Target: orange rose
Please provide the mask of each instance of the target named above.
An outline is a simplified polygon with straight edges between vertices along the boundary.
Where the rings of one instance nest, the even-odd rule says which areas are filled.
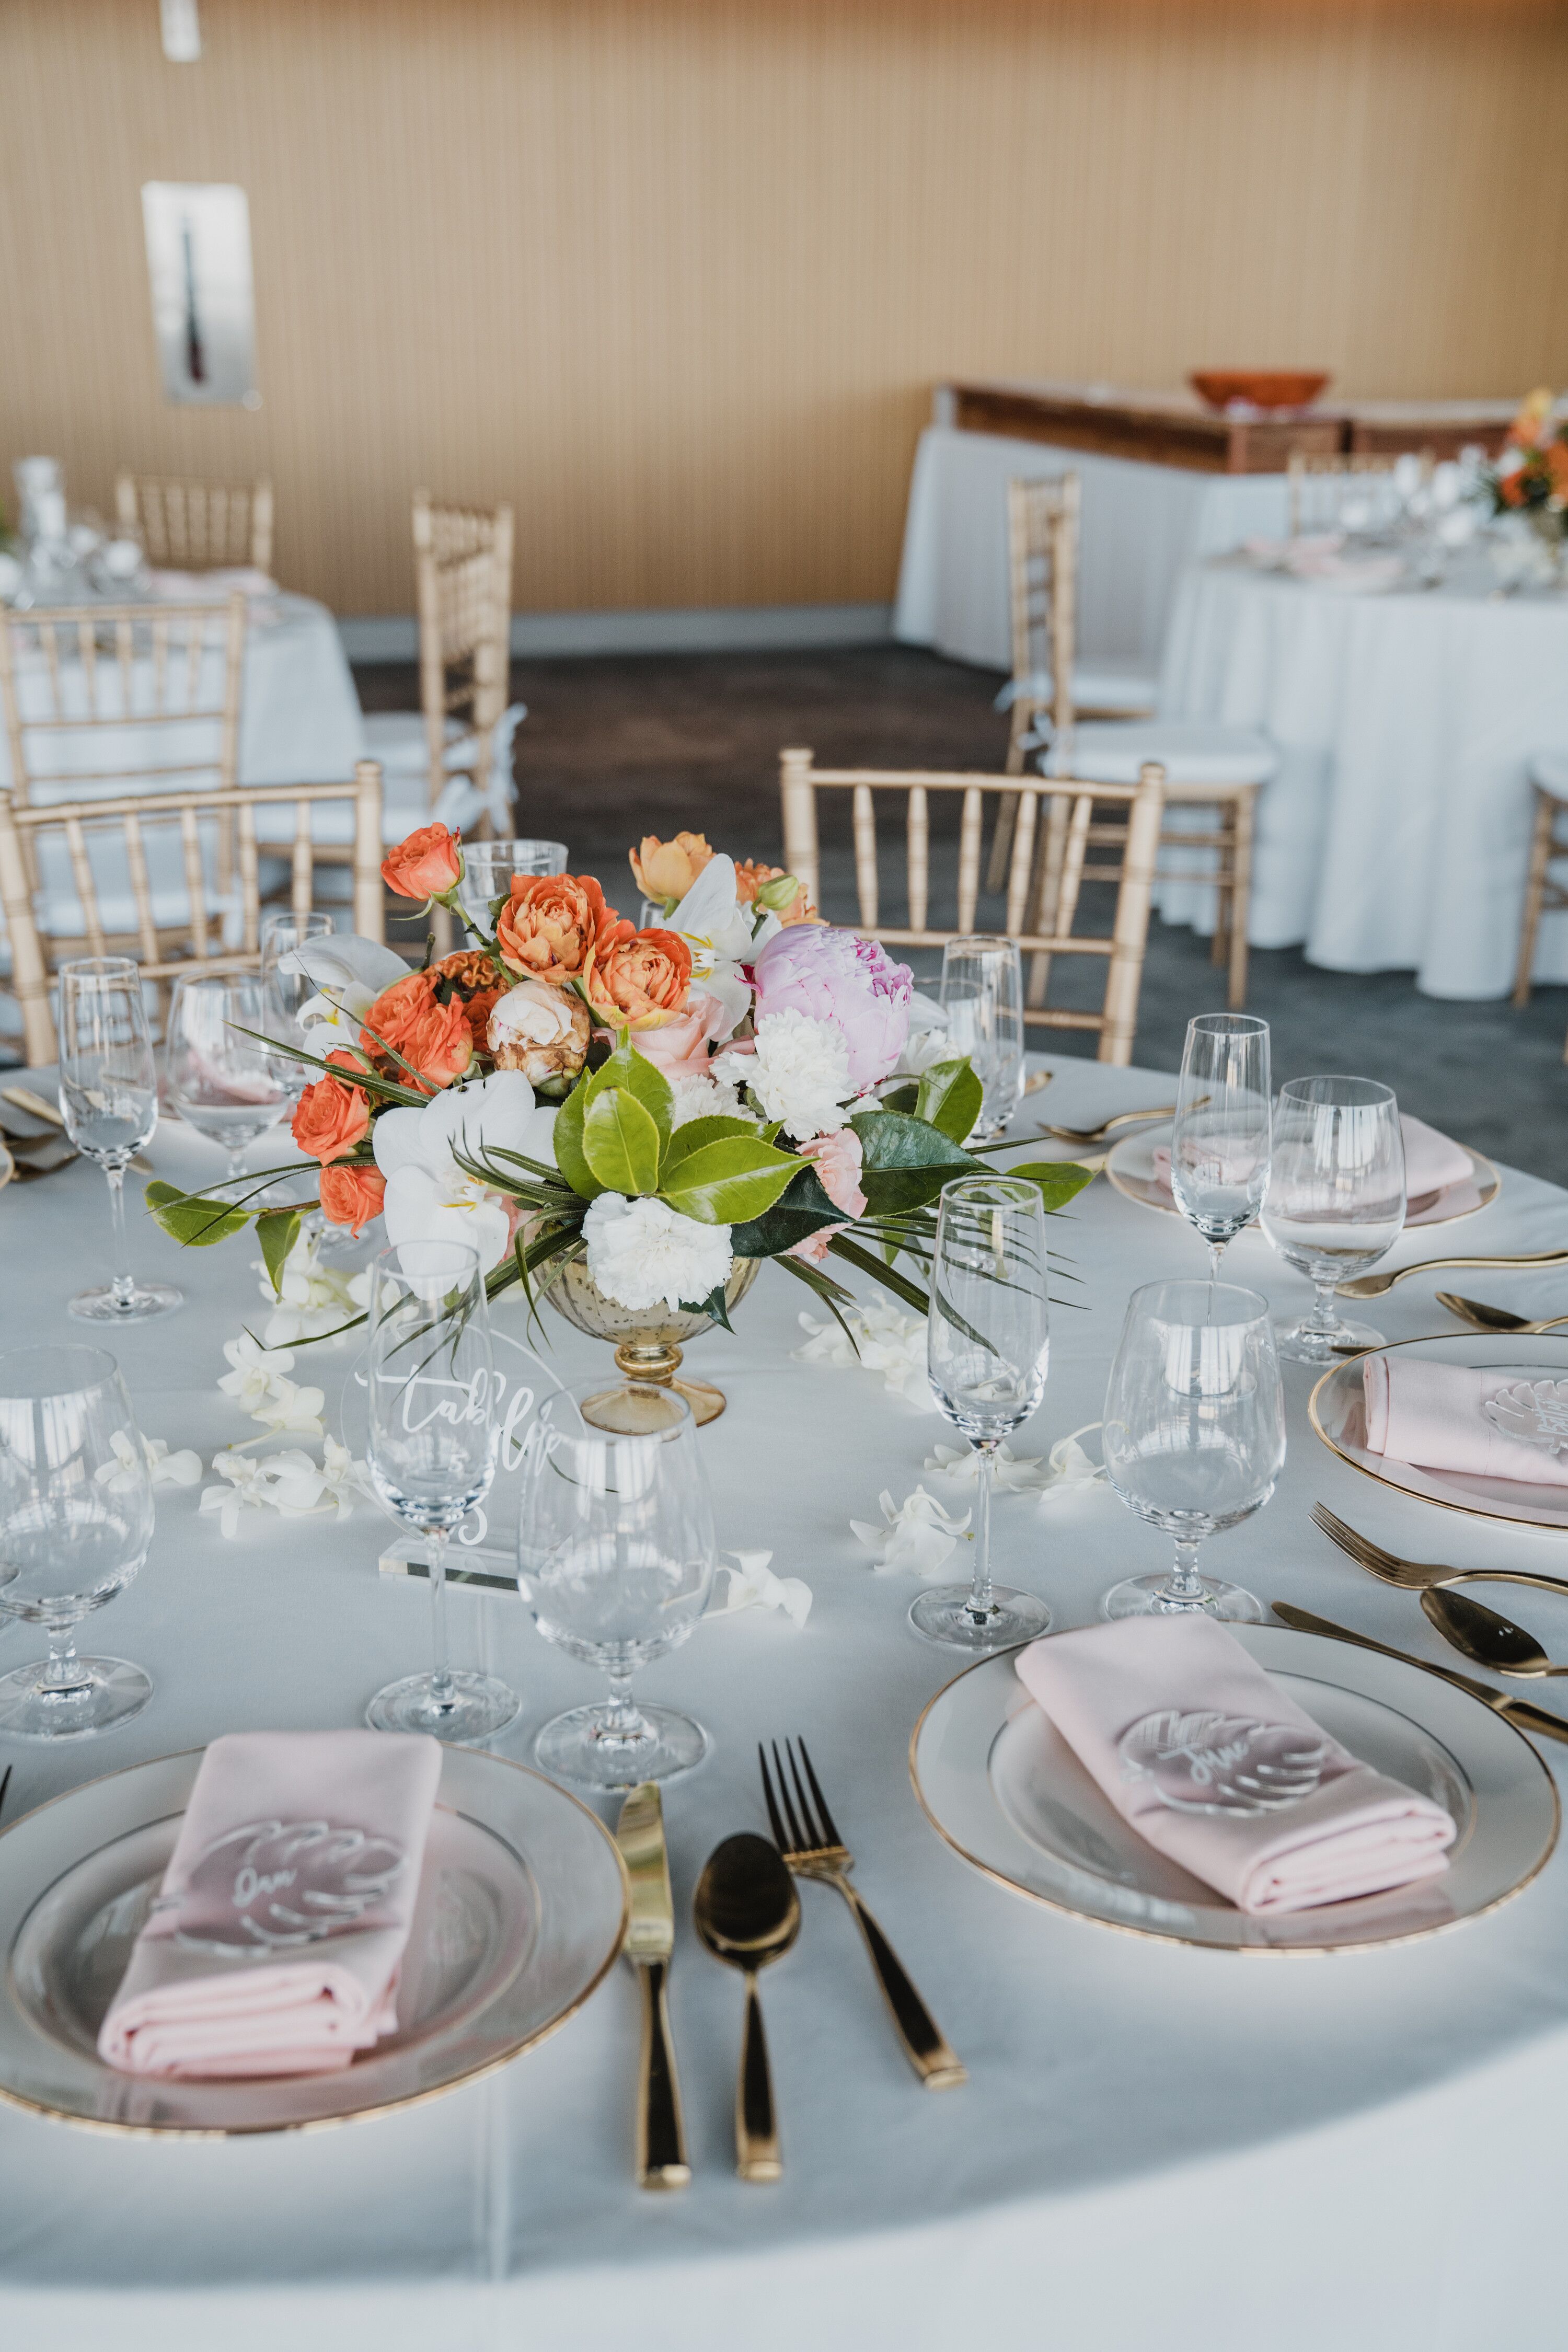
[[[616,937],[605,950],[595,950],[584,977],[589,1004],[607,1027],[646,1030],[663,1026],[685,1009],[690,984],[692,959],[689,946],[678,933],[652,928],[626,938]]]
[[[1499,492],[1504,502],[1510,507],[1522,508],[1526,502],[1527,471],[1523,467],[1499,478]]]
[[[364,1017],[360,1044],[371,1055],[389,1049],[412,1067],[429,1092],[445,1086],[468,1068],[473,1057],[474,1043],[464,1003],[458,994],[443,1005],[437,997],[439,972],[432,970],[411,973],[382,992]],[[394,1066],[399,1076],[406,1076],[400,1064]]]
[[[419,901],[440,898],[455,889],[463,874],[460,835],[453,835],[444,824],[437,824],[416,830],[384,860],[381,870],[384,883],[395,893]]]
[[[682,899],[715,854],[702,835],[681,831],[669,843],[662,842],[656,836],[645,836],[637,850],[627,853],[634,877],[645,898],[660,902]]]
[[[324,1077],[306,1087],[298,1102],[290,1131],[299,1149],[326,1163],[350,1150],[368,1134],[371,1123],[370,1103],[363,1089],[331,1077]],[[354,1056],[340,1049],[328,1055],[328,1061],[352,1070],[361,1066]]]
[[[350,1227],[356,1238],[369,1221],[382,1212],[386,1181],[378,1168],[352,1165],[323,1167],[320,1190],[321,1206],[325,1216],[333,1223]]]
[[[498,979],[492,961],[481,950],[459,950],[437,960],[430,969],[437,981],[449,980],[453,984],[447,993],[462,1004],[476,1048],[486,1044],[490,1013],[505,991],[505,984]]]
[[[531,877],[513,875],[509,899],[497,917],[497,947],[505,964],[521,976],[557,983],[581,976],[595,943],[620,924],[621,918],[606,908],[600,885],[589,877]]]
[[[787,879],[784,870],[752,861],[741,861],[736,864],[736,896],[741,904],[753,904],[760,891],[765,885]],[[820,923],[823,919],[811,904],[803,886],[797,883],[795,895],[783,908],[775,905],[773,908],[782,927],[807,923]]]
[[[1545,462],[1552,495],[1561,499],[1568,499],[1568,442],[1560,437],[1551,444],[1546,453]]]

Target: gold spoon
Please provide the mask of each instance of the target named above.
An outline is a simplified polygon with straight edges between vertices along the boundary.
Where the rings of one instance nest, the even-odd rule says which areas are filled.
[[[1421,1593],[1421,1605],[1428,1619],[1453,1646],[1474,1662],[1501,1675],[1527,1678],[1568,1675],[1568,1665],[1553,1665],[1536,1639],[1515,1622],[1468,1596],[1449,1590],[1427,1589]]]
[[[758,1971],[786,1953],[797,1937],[802,1911],[794,1882],[775,1845],[757,1835],[743,1833],[728,1838],[714,1850],[703,1870],[694,1897],[694,1920],[700,1938],[715,1958],[742,1970],[747,1982],[745,2021],[735,2109],[737,2170],[742,2180],[777,2181],[784,2172],[756,1978]]]
[[[1568,1315],[1538,1320],[1524,1318],[1505,1309],[1439,1289],[1435,1295],[1437,1303],[1462,1320],[1480,1331],[1507,1335],[1533,1335],[1553,1329],[1568,1322]]]

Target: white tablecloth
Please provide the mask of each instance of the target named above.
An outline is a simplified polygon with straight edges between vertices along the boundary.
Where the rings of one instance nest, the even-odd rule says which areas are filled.
[[[1234,547],[1251,535],[1280,535],[1288,525],[1284,476],[1226,476],[1103,457],[1075,449],[934,425],[921,435],[911,479],[894,625],[899,639],[931,646],[951,657],[1004,670],[1011,666],[1006,502],[1007,482],[1078,471],[1083,488],[1078,651],[1082,663],[1132,662],[1152,675],[1158,671],[1174,590],[1182,567],[1197,557]]]
[[[1279,747],[1280,767],[1260,796],[1249,936],[1260,947],[1303,944],[1309,961],[1335,970],[1414,970],[1425,993],[1455,1000],[1500,997],[1513,985],[1532,808],[1526,762],[1536,749],[1568,744],[1568,597],[1539,595],[1491,598],[1483,586],[1377,595],[1338,593],[1233,562],[1215,562],[1189,568],[1180,585],[1161,683],[1162,715],[1262,727]],[[1534,969],[1541,979],[1568,979],[1568,918],[1545,917]],[[1166,885],[1156,900],[1166,919],[1209,923],[1209,892]]]
[[[764,1544],[816,1594],[805,1632],[757,1611],[710,1626],[641,1678],[648,1694],[694,1706],[715,1736],[710,1762],[666,1793],[679,1922],[671,1998],[696,2179],[683,2195],[647,2197],[630,2180],[637,1995],[623,1969],[555,2038],[494,2078],[415,2111],[338,2131],[220,2144],[153,2145],[91,2136],[0,2108],[0,2340],[69,2352],[161,2352],[215,2340],[229,2351],[573,2351],[615,2342],[658,2352],[881,2352],[1052,2344],[1066,2352],[1477,2351],[1478,2346],[1560,2339],[1560,2120],[1568,2105],[1568,1860],[1491,1916],[1424,1944],[1352,1958],[1239,1960],[1107,1932],[1036,1906],[972,1872],[923,1822],[907,1779],[910,1728],[953,1665],[907,1631],[908,1578],[874,1574],[846,1522],[912,1488],[944,1423],[888,1394],[871,1373],[807,1370],[788,1360],[803,1291],[765,1268],[731,1336],[705,1335],[691,1360],[726,1389],[730,1411],[704,1434],[721,1544]],[[152,1669],[155,1700],[125,1731],[57,1755],[0,1741],[17,1809],[115,1768],[240,1727],[350,1725],[380,1681],[425,1663],[425,1592],[376,1577],[384,1526],[367,1506],[341,1531],[258,1515],[227,1544],[192,1491],[160,1487],[153,1555],[136,1585],[89,1625],[88,1640]],[[972,2074],[962,2092],[922,2094],[894,2042],[848,1916],[828,1889],[805,1888],[803,1938],[763,1990],[788,2171],[776,2189],[736,2182],[731,2135],[740,1987],[694,1945],[688,1906],[702,1858],[730,1831],[762,1828],[754,1741],[805,1732],[866,1893]],[[1427,1557],[1564,1564],[1564,1538],[1494,1529],[1379,1490],[1327,1454],[1307,1430],[1308,1372],[1287,1367],[1290,1459],[1267,1514],[1214,1545],[1214,1567],[1438,1660],[1447,1655],[1413,1600],[1363,1576],[1308,1524],[1317,1496],[1394,1548]],[[138,1265],[187,1286],[184,1313],[122,1335],[119,1348],[148,1433],[210,1453],[249,1429],[216,1387],[221,1339],[259,1311],[245,1244],[184,1255],[132,1214]],[[1204,1263],[1192,1233],[1109,1192],[1101,1180],[1057,1230],[1084,1305],[1058,1314],[1047,1400],[1020,1452],[1096,1420],[1130,1285]],[[998,1574],[1048,1594],[1063,1624],[1087,1622],[1110,1580],[1163,1560],[1164,1542],[1103,1492],[1058,1506],[1004,1496],[994,1514]],[[0,1200],[7,1339],[75,1336],[62,1302],[106,1261],[107,1206],[97,1171],[82,1165]],[[501,1746],[519,1758],[549,1714],[594,1693],[594,1675],[539,1641],[520,1601],[453,1594],[455,1651],[513,1678],[525,1711]],[[1568,1239],[1568,1201],[1557,1188],[1510,1171],[1498,1204],[1453,1234],[1455,1245],[1536,1249]],[[1169,1097],[1168,1077],[1062,1064],[1050,1112],[1070,1123]],[[1307,1291],[1252,1234],[1234,1244],[1228,1269],[1295,1312]],[[1441,1326],[1428,1276],[1395,1290],[1383,1314],[1395,1337]],[[1486,1296],[1568,1307],[1568,1277],[1487,1275]],[[549,1318],[561,1368],[598,1369],[605,1351]],[[1526,1620],[1568,1655],[1566,1612],[1532,1593]],[[0,1665],[39,1652],[34,1633],[0,1638]],[[336,1388],[347,1358],[319,1354],[310,1374]],[[1431,1231],[1399,1244],[1408,1261],[1441,1244]]]

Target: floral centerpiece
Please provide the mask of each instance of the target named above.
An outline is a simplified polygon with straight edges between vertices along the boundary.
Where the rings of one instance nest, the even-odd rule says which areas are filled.
[[[1568,539],[1568,404],[1558,401],[1548,387],[1533,391],[1524,401],[1511,425],[1497,461],[1480,472],[1481,488],[1497,516],[1520,515],[1557,551]]]
[[[420,906],[449,908],[470,943],[414,970],[382,943],[332,935],[293,951],[319,992],[306,1006],[300,1057],[320,1074],[301,1095],[291,1129],[299,1148],[320,1163],[319,1200],[325,1218],[357,1234],[379,1213],[391,1244],[445,1237],[475,1244],[494,1295],[520,1284],[532,1299],[572,1272],[626,1318],[691,1316],[726,1324],[740,1275],[771,1257],[838,1313],[849,1296],[827,1261],[870,1276],[923,1314],[938,1192],[955,1177],[985,1170],[967,1140],[981,1107],[982,1083],[917,1000],[910,974],[876,942],[823,923],[793,876],[713,852],[700,835],[645,839],[630,856],[634,881],[663,919],[641,929],[619,915],[593,877],[512,876],[508,894],[481,908],[466,905],[461,840],[437,823],[411,834],[382,867],[389,888]],[[256,1222],[276,1282],[296,1242],[300,1212],[205,1198],[153,1182],[148,1202],[176,1239],[205,1244]],[[1089,1181],[1084,1170],[1054,1161],[1016,1168],[1058,1208]]]

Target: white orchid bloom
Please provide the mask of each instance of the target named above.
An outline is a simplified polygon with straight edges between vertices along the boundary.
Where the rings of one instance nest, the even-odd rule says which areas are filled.
[[[230,1540],[237,1535],[240,1514],[247,1507],[264,1507],[269,1500],[261,1465],[229,1448],[214,1455],[212,1468],[226,1485],[203,1490],[199,1507],[203,1514],[218,1513],[222,1535]]]
[[[318,1439],[325,1433],[321,1414],[324,1402],[324,1390],[315,1386],[299,1386],[288,1380],[277,1381],[272,1393],[250,1416],[261,1424],[264,1436],[297,1434]]]
[[[407,976],[410,968],[400,955],[384,944],[354,934],[328,936],[304,942],[279,958],[279,970],[302,973],[316,983],[319,992],[301,1006],[298,1018],[309,1040],[312,1030],[322,1027],[337,1030],[356,1043],[363,1019],[379,994],[393,982]],[[329,1047],[335,1040],[321,1041]]]
[[[1099,1423],[1088,1424],[1056,1443],[1047,1457],[1016,1457],[1005,1444],[999,1447],[994,1457],[994,1486],[996,1493],[1031,1493],[1041,1498],[1054,1500],[1068,1491],[1100,1484],[1105,1480],[1104,1465],[1096,1464],[1078,1441],[1101,1426]],[[922,1467],[960,1486],[973,1486],[977,1481],[979,1455],[970,1448],[952,1448],[938,1444]]]
[[[901,1312],[881,1291],[873,1287],[868,1299],[845,1306],[841,1311],[854,1340],[833,1320],[822,1321],[803,1311],[797,1320],[809,1338],[792,1352],[795,1360],[839,1369],[858,1369],[880,1373],[886,1389],[919,1410],[937,1412],[927,1369],[927,1328],[925,1320]]]
[[[374,1138],[376,1163],[387,1180],[383,1218],[388,1244],[440,1239],[469,1244],[477,1250],[483,1269],[494,1265],[508,1246],[511,1228],[506,1208],[494,1192],[463,1172],[453,1150],[474,1161],[497,1146],[553,1168],[554,1108],[536,1107],[532,1087],[520,1072],[498,1071],[483,1081],[442,1091],[420,1109],[400,1107],[384,1112],[375,1122]]]
[[[247,1332],[224,1344],[224,1353],[233,1370],[216,1381],[219,1390],[240,1403],[252,1415],[273,1396],[278,1381],[292,1369],[294,1358],[287,1349],[264,1349]]]
[[[331,1508],[340,1521],[351,1517],[353,1498],[372,1493],[364,1464],[353,1461],[350,1450],[328,1434],[324,1442],[324,1466],[318,1467],[304,1453],[289,1451],[264,1458],[258,1466],[268,1481],[268,1498],[282,1515],[314,1515]]]
[[[798,1578],[779,1578],[771,1571],[772,1550],[734,1550],[718,1563],[729,1580],[726,1601],[718,1608],[710,1608],[704,1614],[712,1617],[728,1617],[754,1606],[784,1612],[798,1629],[803,1630],[813,1601],[812,1589]]]
[[[955,1517],[921,1486],[900,1505],[895,1505],[889,1491],[884,1490],[879,1499],[883,1517],[881,1524],[849,1520],[853,1533],[873,1555],[877,1573],[910,1570],[930,1581],[934,1580],[969,1528],[971,1513]]]
[[[151,1484],[194,1485],[202,1475],[200,1456],[187,1449],[172,1454],[165,1440],[141,1438],[142,1455]],[[138,1482],[138,1462],[135,1444],[128,1433],[117,1430],[110,1434],[110,1445],[115,1460],[100,1465],[94,1474],[95,1482],[108,1486],[110,1492],[125,1492]]]
[[[722,1035],[729,1036],[752,1010],[752,991],[741,973],[741,964],[752,962],[764,945],[783,929],[776,915],[767,910],[754,928],[755,910],[738,900],[733,860],[726,855],[716,853],[663,926],[684,938],[692,954],[692,980],[724,1004],[727,1024]]]
[[[352,1276],[329,1266],[321,1258],[318,1237],[303,1223],[281,1270],[277,1288],[264,1261],[251,1262],[259,1278],[259,1294],[272,1309],[263,1328],[263,1344],[268,1351],[286,1350],[298,1341],[317,1339],[331,1332],[334,1349],[345,1345],[344,1327],[368,1304],[368,1276],[363,1274]],[[282,1354],[273,1351],[272,1361],[282,1364]]]

